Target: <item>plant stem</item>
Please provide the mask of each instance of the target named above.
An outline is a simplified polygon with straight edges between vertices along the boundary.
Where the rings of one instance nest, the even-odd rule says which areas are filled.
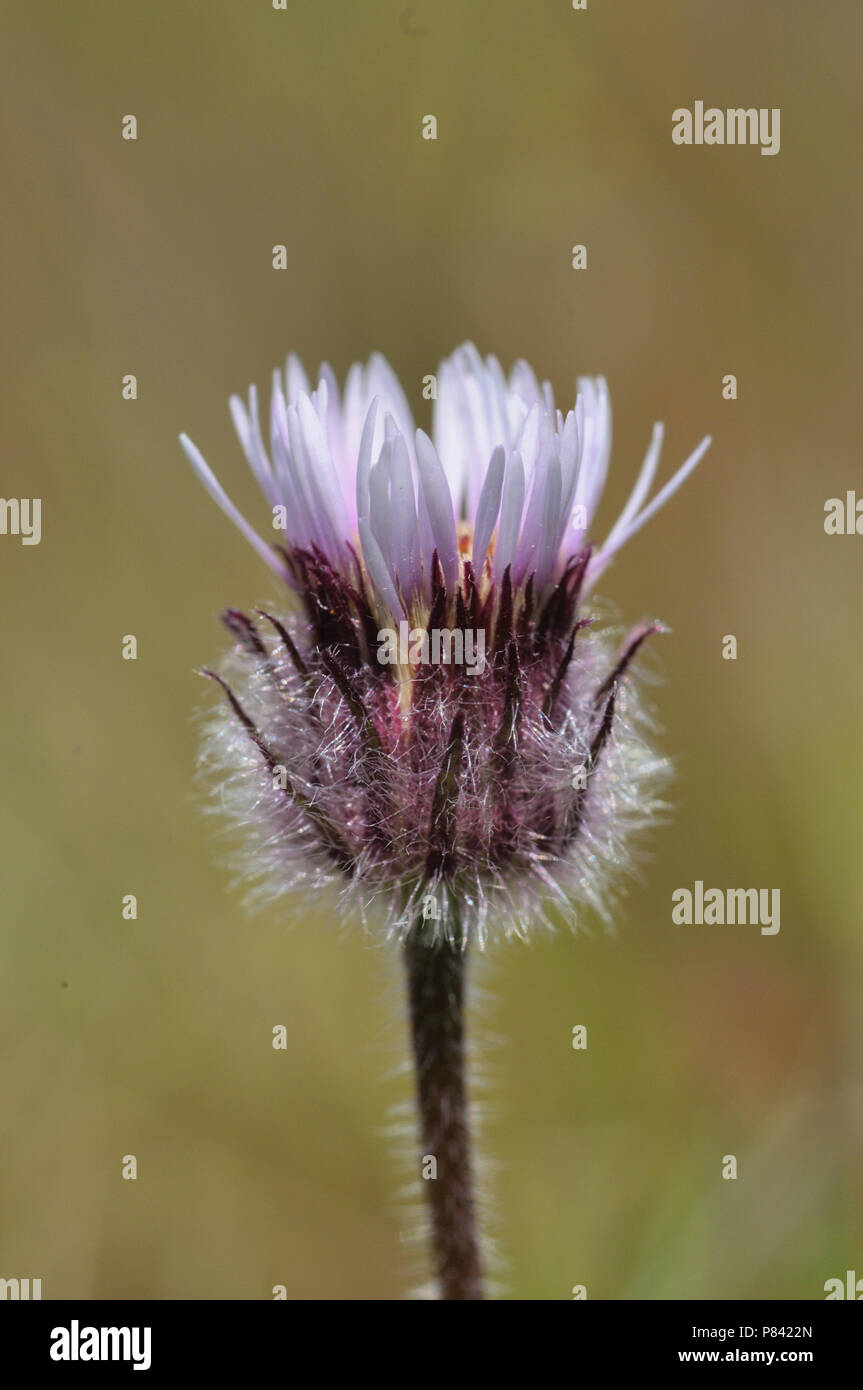
[[[431,1214],[433,1256],[442,1300],[479,1300],[484,1297],[473,1186],[468,1105],[465,1080],[464,1007],[466,951],[446,942],[426,943],[418,930],[409,935],[405,947],[410,1023],[415,1064],[420,1136],[423,1157],[436,1159],[436,1176],[427,1178],[427,1198]]]

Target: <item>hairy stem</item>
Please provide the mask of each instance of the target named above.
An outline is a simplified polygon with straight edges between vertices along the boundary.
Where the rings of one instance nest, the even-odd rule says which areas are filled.
[[[468,1105],[465,1079],[464,1008],[466,951],[447,943],[426,943],[416,930],[407,940],[405,948],[410,1023],[415,1065],[420,1135],[423,1159],[435,1158],[435,1176],[429,1176],[425,1184],[431,1217],[434,1264],[442,1300],[479,1300],[483,1298],[482,1275],[473,1187]]]

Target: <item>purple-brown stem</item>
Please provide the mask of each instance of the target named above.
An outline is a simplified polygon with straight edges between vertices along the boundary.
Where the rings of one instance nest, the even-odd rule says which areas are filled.
[[[434,1267],[442,1300],[480,1300],[484,1297],[473,1184],[468,1104],[465,1077],[464,1007],[466,951],[447,943],[428,944],[417,931],[408,938],[405,948],[410,1023],[415,1064],[420,1136],[423,1158],[435,1157],[437,1174],[425,1182],[431,1218]]]

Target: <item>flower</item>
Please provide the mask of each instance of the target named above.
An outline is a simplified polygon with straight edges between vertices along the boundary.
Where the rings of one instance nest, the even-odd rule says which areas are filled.
[[[555,902],[566,911],[587,905],[607,916],[609,890],[628,861],[628,841],[655,811],[668,766],[652,746],[650,719],[627,670],[642,641],[660,624],[640,624],[617,652],[582,612],[588,594],[615,554],[691,474],[711,443],[707,437],[649,502],[663,438],[658,424],[632,493],[604,543],[595,548],[588,536],[606,479],[611,443],[610,398],[603,378],[579,378],[576,404],[564,415],[527,364],[519,361],[507,378],[497,361],[466,343],[439,367],[431,437],[416,427],[403,389],[382,355],[349,369],[343,393],[325,364],[313,389],[294,356],[273,376],[268,452],[263,441],[255,389],[229,403],[242,448],[270,508],[280,542],[270,546],[237,510],[190,439],[180,436],[186,455],[209,492],[295,597],[283,610],[223,615],[236,644],[217,680],[227,697],[208,725],[202,763],[218,777],[218,806],[247,831],[254,851],[250,866],[267,899],[299,887],[337,886],[342,902],[403,940],[420,919],[429,939],[482,946],[491,935],[522,935]]]

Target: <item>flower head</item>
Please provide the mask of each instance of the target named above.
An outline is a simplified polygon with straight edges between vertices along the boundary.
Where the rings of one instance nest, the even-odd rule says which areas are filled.
[[[464,344],[439,369],[431,437],[415,427],[409,405],[392,369],[379,354],[349,370],[343,393],[325,365],[313,390],[296,358],[273,378],[267,451],[253,387],[247,405],[233,397],[230,408],[243,450],[270,507],[279,542],[269,546],[235,508],[192,442],[181,435],[186,454],[210,493],[295,597],[286,611],[224,614],[236,645],[218,680],[227,698],[209,725],[203,762],[219,775],[219,806],[251,832],[257,875],[268,897],[298,885],[338,884],[345,904],[383,918],[390,933],[403,935],[422,917],[429,935],[482,944],[489,934],[522,934],[549,901],[604,909],[610,879],[624,863],[628,836],[650,817],[667,768],[651,747],[648,716],[625,672],[654,623],[640,625],[617,653],[582,613],[586,596],[617,551],[684,481],[710,445],[707,438],[649,502],[663,437],[658,425],[629,501],[602,546],[588,539],[609,466],[611,410],[604,379],[580,378],[575,406],[564,415],[524,361],[506,377],[496,359]]]

